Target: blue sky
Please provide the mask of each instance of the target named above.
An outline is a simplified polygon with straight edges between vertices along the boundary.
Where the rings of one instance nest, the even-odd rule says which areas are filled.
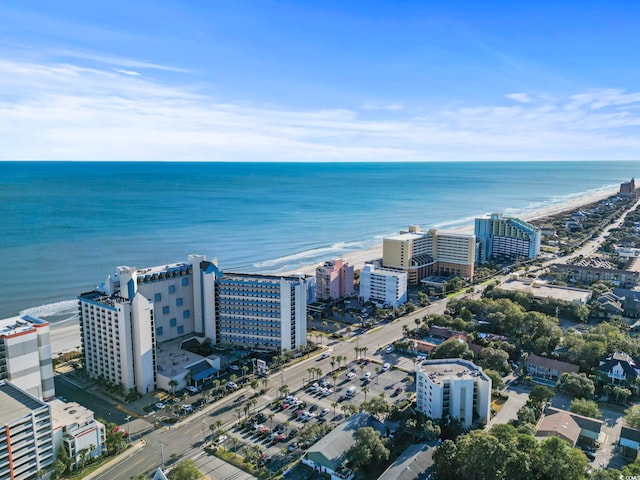
[[[105,2],[6,0],[0,6],[0,159],[282,161],[552,160],[639,159],[640,69],[638,59],[640,4],[636,2],[358,1],[169,1]]]

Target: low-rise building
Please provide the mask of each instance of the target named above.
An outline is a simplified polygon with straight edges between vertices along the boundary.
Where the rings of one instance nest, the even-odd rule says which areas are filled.
[[[540,421],[535,437],[540,438],[551,436],[556,436],[563,439],[572,446],[580,445],[592,447],[596,445],[601,441],[603,421],[574,413],[569,411],[547,406],[543,419]]]
[[[591,290],[553,285],[548,283],[537,281],[529,279],[525,280],[512,279],[499,285],[498,289],[509,291],[516,291],[526,293],[532,295],[534,299],[543,301],[550,298],[569,303],[576,303],[586,305],[591,298],[592,294]]]
[[[74,402],[67,403],[60,400],[54,400],[50,403],[53,422],[53,434],[56,457],[60,448],[64,448],[72,464],[73,469],[80,467],[86,460],[102,455],[106,440],[105,426],[94,418],[94,412]]]
[[[440,359],[438,360],[428,360],[416,365],[416,398],[417,410],[432,418],[437,419],[448,415],[461,421],[463,425],[470,426],[475,423],[485,425],[490,418],[490,412],[492,381],[483,371],[482,368],[469,361],[458,359]]]
[[[577,365],[555,359],[540,356],[532,354],[527,357],[526,364],[527,373],[533,377],[541,377],[545,379],[557,381],[564,373],[579,373],[579,366]]]
[[[638,450],[640,447],[640,430],[635,429],[626,426],[622,426],[621,429],[619,442],[619,446],[622,452],[623,456],[632,460],[636,459],[638,454]]]
[[[328,474],[332,480],[351,480],[355,475],[346,467],[347,460],[346,453],[356,443],[355,434],[360,428],[371,427],[382,433],[385,431],[385,426],[366,413],[360,413],[349,417],[321,439],[309,448],[302,459],[302,463],[317,471]]]
[[[35,396],[6,381],[0,380],[0,423],[3,427],[0,431],[0,479],[22,480],[35,479],[40,471],[49,467],[55,460],[52,425],[50,406]]]
[[[387,268],[376,267],[371,264],[366,264],[361,271],[360,278],[360,296],[362,300],[390,306],[395,308],[405,303],[407,298],[407,273],[403,271],[395,270]]]
[[[554,264],[550,266],[552,270],[565,276],[570,283],[576,281],[585,284],[589,284],[600,281],[605,281],[613,283],[617,286],[625,288],[630,288],[636,285],[640,278],[640,258],[634,257],[629,260],[625,268],[619,269],[615,265],[608,261],[595,258],[591,259],[583,259],[574,264]]]

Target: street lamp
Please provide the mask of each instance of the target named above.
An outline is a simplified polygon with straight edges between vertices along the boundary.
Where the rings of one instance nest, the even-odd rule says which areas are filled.
[[[130,421],[131,415],[127,415],[125,418],[125,419],[127,422],[128,440],[129,445],[131,442],[131,434],[132,436],[130,425]]]

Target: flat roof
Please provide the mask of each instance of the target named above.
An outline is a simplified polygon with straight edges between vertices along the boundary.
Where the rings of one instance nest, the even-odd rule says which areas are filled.
[[[0,410],[0,425],[8,424],[18,419],[29,415],[32,411],[47,405],[45,403],[30,395],[26,392],[5,381],[0,381],[0,404],[2,407]]]
[[[501,284],[496,288],[511,291],[519,291],[529,293],[539,298],[553,298],[570,302],[577,302],[586,303],[592,293],[590,290],[581,289],[569,287],[564,287],[533,282],[528,282],[517,280],[511,280],[505,283]]]
[[[188,351],[181,348],[182,343],[187,342],[195,338],[192,334],[188,336],[174,339],[167,342],[157,344],[156,350],[156,354],[158,369],[158,373],[170,378],[174,377],[184,371],[190,366],[198,363],[207,358],[215,358],[215,356],[204,357]]]
[[[484,380],[490,380],[483,373],[481,368],[469,361],[452,359],[441,359],[437,360],[427,360],[422,362],[419,367],[422,372],[427,375],[432,383],[438,384],[445,380],[451,380],[472,379],[480,377]]]
[[[412,232],[401,232],[401,233],[383,237],[385,241],[387,239],[392,240],[410,240],[424,238],[429,232],[416,233]]]
[[[83,425],[94,419],[94,412],[75,402],[66,403],[58,399],[56,399],[48,403],[51,407],[52,421],[54,429],[62,427],[66,427],[73,424]]]
[[[30,321],[26,320],[21,316],[9,317],[11,318],[0,319],[0,336],[8,336],[29,331],[35,329],[34,325]]]

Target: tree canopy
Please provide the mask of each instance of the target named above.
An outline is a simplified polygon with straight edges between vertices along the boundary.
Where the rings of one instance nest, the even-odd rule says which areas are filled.
[[[195,464],[192,459],[185,459],[174,466],[170,471],[167,476],[169,480],[200,480],[203,476]]]
[[[595,391],[595,386],[593,381],[587,377],[587,375],[583,373],[573,373],[563,374],[559,382],[559,387],[561,391],[575,398],[591,398]]]
[[[347,452],[347,457],[355,469],[367,471],[369,472],[374,471],[388,460],[390,452],[386,445],[386,441],[381,436],[379,432],[370,427],[364,427],[357,430],[355,434],[355,444]]]
[[[452,358],[460,358],[469,360],[473,359],[473,354],[469,348],[467,343],[456,338],[452,338],[447,340],[436,347],[431,354],[431,358],[435,359]]]
[[[602,419],[602,413],[599,408],[597,403],[595,401],[579,398],[575,398],[571,403],[570,407],[570,411],[580,415],[597,419]]]

